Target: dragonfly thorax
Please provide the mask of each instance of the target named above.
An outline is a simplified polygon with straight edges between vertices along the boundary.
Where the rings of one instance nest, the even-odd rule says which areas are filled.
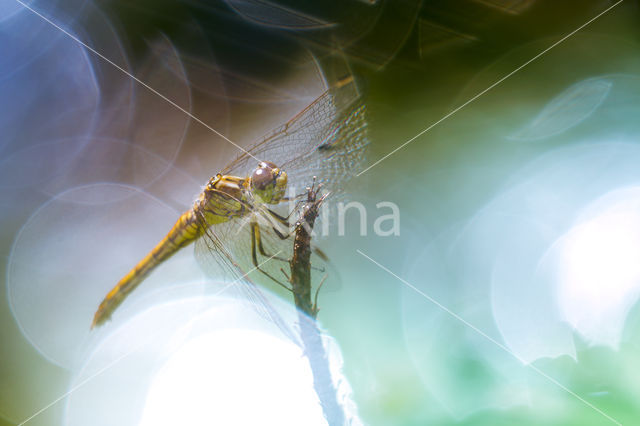
[[[249,186],[254,198],[261,203],[272,204],[277,204],[284,196],[286,191],[288,178],[287,173],[277,167],[273,162],[262,161],[252,173],[249,179]]]

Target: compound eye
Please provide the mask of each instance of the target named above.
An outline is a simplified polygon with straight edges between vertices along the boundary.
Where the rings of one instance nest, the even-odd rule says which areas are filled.
[[[262,162],[264,163],[260,163],[259,167],[255,169],[251,177],[251,183],[253,188],[259,190],[265,190],[269,186],[274,184],[274,176],[273,169],[268,163]]]
[[[259,167],[264,168],[275,169],[277,168],[276,164],[273,163],[268,161],[263,161],[259,163]]]

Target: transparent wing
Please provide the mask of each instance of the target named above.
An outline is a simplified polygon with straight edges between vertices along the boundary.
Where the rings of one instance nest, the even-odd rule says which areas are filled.
[[[273,323],[290,339],[295,343],[298,343],[298,339],[249,276],[254,268],[243,268],[244,261],[239,261],[232,255],[225,242],[234,242],[227,234],[233,229],[241,229],[242,225],[241,220],[232,220],[227,223],[227,227],[223,227],[224,223],[209,227],[205,220],[203,216],[200,218],[207,229],[202,237],[195,242],[195,256],[198,263],[205,273],[213,278],[220,279],[239,292],[243,297],[262,318]],[[237,253],[248,250],[250,255],[250,245]],[[224,236],[218,234],[218,231],[224,231]],[[262,262],[268,263],[269,259],[263,259]]]
[[[328,90],[301,112],[261,141],[226,167],[222,173],[238,176],[248,176],[256,166],[255,157],[264,161],[271,161],[283,169],[289,175],[289,186],[300,192],[313,183],[313,178],[317,177],[316,183],[322,183],[326,191],[336,192],[344,183],[361,169],[368,140],[366,133],[365,109],[359,98],[355,82],[350,78]]]
[[[336,192],[349,178],[360,170],[368,141],[366,133],[365,109],[359,99],[355,84],[351,78],[328,90],[305,109],[226,167],[221,173],[237,176],[249,176],[256,166],[255,157],[279,165],[289,175],[289,186],[297,193],[301,193],[315,182],[323,185],[326,191]],[[255,250],[259,268],[282,283],[288,282],[282,270],[289,271],[288,261],[292,256],[293,238],[280,238],[273,228],[285,235],[293,231],[291,227],[280,228],[265,206],[258,206],[248,215],[210,226],[201,218],[207,231],[196,243],[196,258],[205,272],[214,277],[227,279],[243,292],[257,312],[280,327],[287,336],[292,335],[251,279],[266,282],[273,281],[256,268],[252,254],[253,232],[249,222],[256,221],[258,225],[262,250],[256,245]],[[323,263],[318,256],[313,255],[312,260],[315,275],[322,274]],[[283,205],[275,207],[281,215],[286,216],[291,212]],[[295,211],[289,221],[293,222],[297,219]],[[313,282],[320,282],[322,276],[315,276]]]
[[[284,239],[277,235],[275,228],[282,234],[293,233],[294,227],[284,228],[274,220],[263,206],[244,218],[234,220],[212,226],[219,241],[224,241],[224,246],[232,259],[236,270],[247,272],[250,279],[255,282],[274,288],[279,287],[270,277],[274,278],[284,285],[289,286],[287,274],[290,274],[289,261],[293,254],[293,234]],[[328,274],[323,290],[335,291],[340,287],[340,281],[338,273],[330,262],[320,254],[313,252],[311,257],[312,275],[312,282],[316,284],[322,282]],[[260,240],[263,250],[261,251],[256,242],[256,261],[259,266],[260,270],[257,269],[252,257],[252,246],[253,232],[250,224],[250,220],[256,220],[258,227]],[[298,215],[295,211],[293,216]]]

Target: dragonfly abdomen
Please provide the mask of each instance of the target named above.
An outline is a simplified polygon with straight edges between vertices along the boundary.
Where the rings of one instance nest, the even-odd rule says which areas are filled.
[[[102,324],[107,321],[115,310],[122,302],[156,267],[174,254],[180,249],[188,245],[202,235],[206,230],[196,218],[195,210],[193,209],[182,214],[170,231],[132,270],[128,272],[104,298],[94,316],[92,327]]]
[[[192,209],[182,214],[169,232],[132,270],[127,273],[106,296],[95,313],[92,327],[102,324],[107,321],[115,310],[122,302],[155,268],[174,254],[180,249],[188,245],[203,235],[210,226],[230,220],[231,218],[243,216],[247,213],[247,207],[243,195],[243,179],[227,176],[217,176],[204,191]]]

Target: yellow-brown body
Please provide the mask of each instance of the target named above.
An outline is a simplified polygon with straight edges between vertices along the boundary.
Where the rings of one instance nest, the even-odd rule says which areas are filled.
[[[250,205],[247,199],[247,190],[248,180],[238,177],[218,175],[211,179],[194,204],[193,208],[182,214],[169,232],[130,272],[126,274],[104,298],[94,316],[92,328],[106,322],[114,311],[122,302],[156,267],[174,254],[180,249],[190,244],[203,235],[210,226],[246,215],[250,210]]]

